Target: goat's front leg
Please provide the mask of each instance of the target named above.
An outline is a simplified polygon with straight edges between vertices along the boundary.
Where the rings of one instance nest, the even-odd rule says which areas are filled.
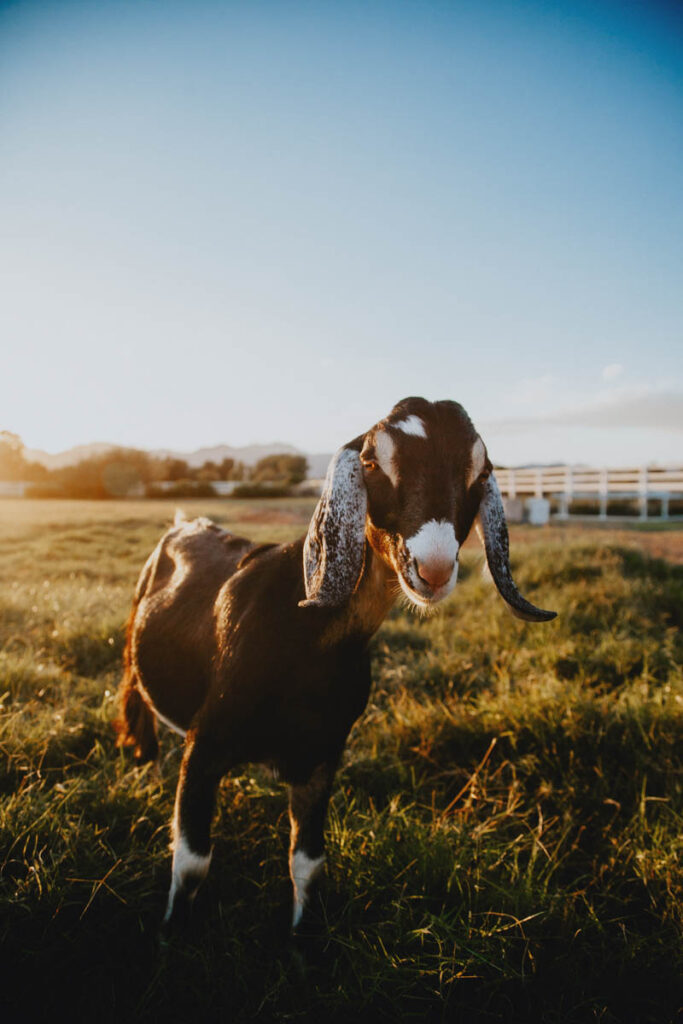
[[[216,790],[220,776],[210,755],[192,733],[188,733],[179,775],[172,828],[172,843],[173,855],[172,878],[164,921],[164,925],[183,923],[187,918],[197,891],[208,871],[211,858],[210,828],[214,810]]]
[[[306,783],[291,786],[289,808],[291,831],[289,862],[294,898],[292,928],[296,929],[300,924],[312,883],[323,867],[324,861],[324,824],[335,768],[329,764],[324,763],[317,766]]]

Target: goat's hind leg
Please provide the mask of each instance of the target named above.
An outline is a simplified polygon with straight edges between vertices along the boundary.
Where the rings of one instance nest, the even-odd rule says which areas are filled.
[[[173,862],[171,883],[163,926],[182,924],[187,921],[196,892],[208,872],[211,858],[210,828],[214,810],[216,791],[220,776],[210,752],[204,749],[194,734],[188,733],[177,786],[172,831]]]
[[[137,677],[134,671],[127,669],[119,690],[120,715],[115,722],[115,728],[117,732],[117,747],[133,746],[135,758],[139,763],[156,760],[159,750],[156,717],[140,692]]]
[[[334,767],[324,763],[317,766],[305,784],[291,786],[289,808],[291,831],[289,862],[294,897],[292,927],[295,931],[300,925],[313,882],[320,873],[324,864],[324,824],[334,773]]]

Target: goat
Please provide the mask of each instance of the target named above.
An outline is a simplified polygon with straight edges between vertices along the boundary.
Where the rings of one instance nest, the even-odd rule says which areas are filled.
[[[293,891],[293,929],[299,926],[310,889],[324,862],[324,821],[333,780],[349,731],[366,706],[371,684],[368,643],[401,591],[417,609],[431,609],[455,587],[460,549],[476,519],[493,581],[514,614],[529,621],[550,621],[556,614],[536,608],[520,595],[510,573],[507,529],[501,499],[485,447],[464,409],[456,402],[409,398],[398,403],[386,418],[336,452],[306,536],[285,545],[259,545],[230,534],[204,518],[179,522],[162,537],[139,577],[129,621],[120,696],[119,745],[133,745],[140,761],[157,756],[157,719],[186,737],[172,823],[172,877],[164,921],[168,924],[186,917],[211,860],[210,830],[217,786],[223,774],[245,762],[269,763],[289,785],[290,845],[289,862]]]

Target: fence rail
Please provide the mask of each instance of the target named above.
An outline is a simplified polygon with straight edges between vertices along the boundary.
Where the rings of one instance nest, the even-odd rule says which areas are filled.
[[[648,519],[648,503],[654,500],[660,503],[660,518],[670,519],[670,503],[678,499],[683,501],[683,468],[663,468],[637,467],[632,469],[608,468],[591,469],[573,466],[535,467],[519,469],[495,469],[495,475],[501,492],[507,499],[544,498],[560,505],[553,514],[557,519],[570,517],[572,501],[598,500],[598,518],[607,518],[609,500],[637,500],[640,519]]]

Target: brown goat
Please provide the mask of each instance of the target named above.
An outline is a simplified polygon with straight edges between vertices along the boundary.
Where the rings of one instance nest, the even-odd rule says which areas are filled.
[[[246,761],[272,764],[290,787],[290,869],[294,892],[293,928],[299,924],[313,877],[323,865],[323,826],[333,778],[351,726],[365,708],[371,683],[368,643],[401,591],[418,608],[430,608],[451,593],[457,578],[459,550],[477,519],[493,581],[514,614],[532,621],[550,620],[555,614],[539,610],[522,598],[511,579],[504,511],[485,448],[463,408],[455,402],[409,398],[396,405],[389,416],[337,452],[306,536],[290,544],[256,546],[246,539],[230,535],[206,519],[178,523],[165,534],[141,572],[129,621],[118,742],[133,745],[140,760],[157,756],[156,718],[186,737],[173,818],[173,870],[165,921],[184,917],[208,868],[211,854],[210,827],[218,782],[225,773]]]

